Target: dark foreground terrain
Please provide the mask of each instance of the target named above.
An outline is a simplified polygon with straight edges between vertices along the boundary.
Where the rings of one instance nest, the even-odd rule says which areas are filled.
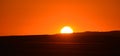
[[[80,33],[68,34],[64,34],[48,35],[40,35],[24,36],[1,36],[0,39],[0,56],[120,56],[120,32],[118,31],[114,31],[110,32],[88,32]]]

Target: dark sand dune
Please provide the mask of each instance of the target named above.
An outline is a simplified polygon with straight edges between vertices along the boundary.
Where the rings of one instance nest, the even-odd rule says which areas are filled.
[[[23,36],[1,36],[0,39],[0,56],[120,56],[120,32],[118,31],[114,31],[110,32],[88,32],[80,33],[68,34],[64,34],[48,35],[39,35]]]

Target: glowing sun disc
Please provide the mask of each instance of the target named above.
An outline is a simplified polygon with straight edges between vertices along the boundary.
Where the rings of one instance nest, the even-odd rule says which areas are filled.
[[[62,28],[60,32],[61,33],[66,33],[64,34],[73,33],[73,31],[71,27],[67,26],[66,26]]]

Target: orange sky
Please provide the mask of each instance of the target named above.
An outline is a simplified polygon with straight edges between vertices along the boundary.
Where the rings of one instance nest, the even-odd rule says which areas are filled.
[[[50,34],[59,33],[59,31],[62,27],[67,25],[71,26],[74,30],[75,32],[92,31],[107,31],[116,30],[120,30],[120,1],[118,0],[0,0],[0,35],[21,35],[38,34]]]

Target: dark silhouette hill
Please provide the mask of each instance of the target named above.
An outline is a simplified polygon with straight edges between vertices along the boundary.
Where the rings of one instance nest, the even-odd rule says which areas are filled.
[[[110,32],[87,32],[79,33],[67,34],[63,34],[47,35],[34,35],[18,36],[1,36],[0,39],[0,54],[1,52],[0,56],[120,56],[120,31],[112,31]]]

